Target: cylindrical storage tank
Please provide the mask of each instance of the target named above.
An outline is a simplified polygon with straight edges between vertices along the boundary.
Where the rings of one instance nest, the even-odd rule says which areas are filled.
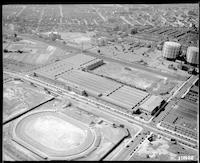
[[[198,63],[199,65],[199,48],[195,47],[188,47],[186,57],[188,63],[197,65]]]
[[[164,58],[175,60],[178,55],[179,55],[181,47],[181,44],[175,42],[171,42],[172,41],[168,42],[165,42],[163,48],[162,53]]]

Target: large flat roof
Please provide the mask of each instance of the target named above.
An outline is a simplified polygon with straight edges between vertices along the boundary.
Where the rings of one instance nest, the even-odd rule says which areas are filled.
[[[132,109],[133,108],[141,101],[147,96],[148,96],[148,93],[128,86],[124,86],[120,88],[114,92],[107,96],[109,98],[106,98],[112,101],[118,105],[124,107],[128,109]]]
[[[147,112],[152,112],[156,107],[160,105],[163,100],[160,96],[152,95],[153,96],[149,96],[151,97],[145,101],[140,107],[141,108],[144,110],[149,111]]]
[[[39,74],[50,78],[54,78],[70,70],[78,68],[83,65],[88,63],[96,59],[97,58],[89,56],[82,54],[78,54],[74,56],[57,62],[53,63],[35,71],[35,72]]]
[[[120,87],[121,85],[121,84],[116,82],[99,76],[86,72],[79,70],[74,70],[67,72],[60,76],[59,78],[63,79],[72,83],[74,83],[77,85],[78,85],[87,91],[88,90],[92,90],[92,91],[97,93],[97,94],[101,93],[105,93],[108,94],[113,91]]]

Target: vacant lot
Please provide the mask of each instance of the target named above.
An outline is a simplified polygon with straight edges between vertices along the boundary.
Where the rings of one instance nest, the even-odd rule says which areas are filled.
[[[31,86],[20,81],[12,81],[4,84],[3,89],[3,121],[5,121],[12,118],[17,115],[22,113],[52,98],[51,96],[45,94],[44,92],[40,91],[34,87]]]
[[[22,40],[20,41],[11,43],[7,48],[10,52],[6,53],[3,54],[3,58],[11,59],[20,62],[37,65],[44,64],[46,64],[54,59],[58,58],[62,58],[68,54],[69,53],[65,52],[64,51],[53,46],[51,46],[42,42],[37,41],[33,40]],[[21,53],[19,52],[18,51],[18,50],[22,51]]]

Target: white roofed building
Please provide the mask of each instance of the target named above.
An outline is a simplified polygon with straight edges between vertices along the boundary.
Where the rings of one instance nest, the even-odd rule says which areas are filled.
[[[160,107],[162,104],[164,100],[160,97],[155,95],[151,95],[153,96],[150,96],[150,98],[148,98],[145,102],[141,104],[139,108],[141,111],[146,113],[149,114],[153,115],[154,114],[160,109]]]

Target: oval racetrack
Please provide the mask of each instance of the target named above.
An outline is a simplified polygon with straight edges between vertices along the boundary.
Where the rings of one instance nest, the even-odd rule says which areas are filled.
[[[67,158],[67,157],[79,154],[87,150],[94,142],[95,137],[88,126],[72,118],[67,116],[60,113],[49,111],[44,111],[40,112],[36,112],[28,115],[22,118],[16,123],[13,131],[14,137],[19,143],[33,151],[39,154],[45,155],[47,157],[56,157]]]

